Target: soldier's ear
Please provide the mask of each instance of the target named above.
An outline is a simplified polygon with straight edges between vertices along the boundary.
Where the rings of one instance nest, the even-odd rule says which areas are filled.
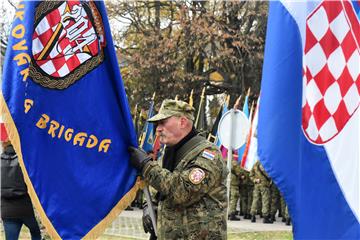
[[[187,126],[189,120],[185,117],[183,116],[181,116],[180,119],[180,127],[184,128],[185,127]]]

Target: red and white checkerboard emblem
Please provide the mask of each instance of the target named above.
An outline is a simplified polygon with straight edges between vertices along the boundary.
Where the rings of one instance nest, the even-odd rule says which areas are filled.
[[[303,93],[302,126],[305,134],[310,141],[317,144],[322,144],[329,141],[337,135],[344,127],[359,106],[360,70],[360,25],[357,17],[348,1],[323,1],[307,19],[306,24],[306,37],[303,66],[304,70],[303,79]]]
[[[201,183],[201,181],[205,178],[205,174],[204,170],[203,170],[199,168],[195,168],[193,169],[192,169],[189,175],[189,179],[193,184],[197,184]]]
[[[95,3],[91,1],[83,2],[73,0],[64,2],[42,3],[42,8],[49,8],[46,14],[36,20],[36,25],[32,40],[33,65],[37,67],[39,73],[46,75],[53,81],[59,80],[69,76],[77,69],[88,61],[97,57],[103,52],[101,48],[105,46],[102,24],[100,28],[98,23],[100,15],[96,8]],[[90,66],[76,72],[82,76],[95,67]],[[76,79],[71,79],[70,84],[79,79],[79,77]]]

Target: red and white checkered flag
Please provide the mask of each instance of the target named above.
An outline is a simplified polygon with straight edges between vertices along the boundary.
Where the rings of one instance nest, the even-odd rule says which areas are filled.
[[[322,144],[330,140],[340,133],[355,111],[358,107],[360,98],[359,92],[360,84],[360,25],[357,17],[348,2],[331,2],[323,1],[308,18],[306,22],[306,37],[303,66],[304,71],[303,78],[304,90],[303,95],[302,126],[306,135],[310,141],[316,144]]]

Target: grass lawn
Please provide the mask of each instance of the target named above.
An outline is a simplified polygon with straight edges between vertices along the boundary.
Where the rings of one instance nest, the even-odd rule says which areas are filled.
[[[281,231],[271,231],[269,232],[257,232],[237,233],[233,233],[228,235],[228,240],[292,240],[293,238],[292,234],[291,232]],[[108,235],[103,235],[99,237],[99,240],[133,240],[137,238],[127,238]],[[30,233],[26,227],[23,227],[19,239],[24,240],[31,240]],[[4,239],[4,232],[0,232],[0,239]],[[45,238],[46,240],[49,238]]]
[[[291,232],[281,231],[272,231],[270,232],[259,232],[243,233],[229,234],[228,236],[228,240],[292,240],[293,238],[293,236]]]

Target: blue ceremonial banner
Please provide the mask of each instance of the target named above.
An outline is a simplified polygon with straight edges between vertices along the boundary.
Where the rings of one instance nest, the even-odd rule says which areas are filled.
[[[137,146],[137,141],[115,53],[104,3],[100,1],[20,1],[10,34],[4,67],[1,103],[0,107],[9,136],[17,152],[27,185],[33,202],[52,238],[57,239],[95,239],[105,228],[134,198],[139,185],[136,179],[136,171],[129,165],[128,145]]]
[[[258,154],[265,168],[285,197],[293,223],[294,239],[360,239],[360,127],[359,123],[360,83],[360,47],[359,1],[276,1],[270,3],[261,91],[261,103],[259,109],[258,136]]]

